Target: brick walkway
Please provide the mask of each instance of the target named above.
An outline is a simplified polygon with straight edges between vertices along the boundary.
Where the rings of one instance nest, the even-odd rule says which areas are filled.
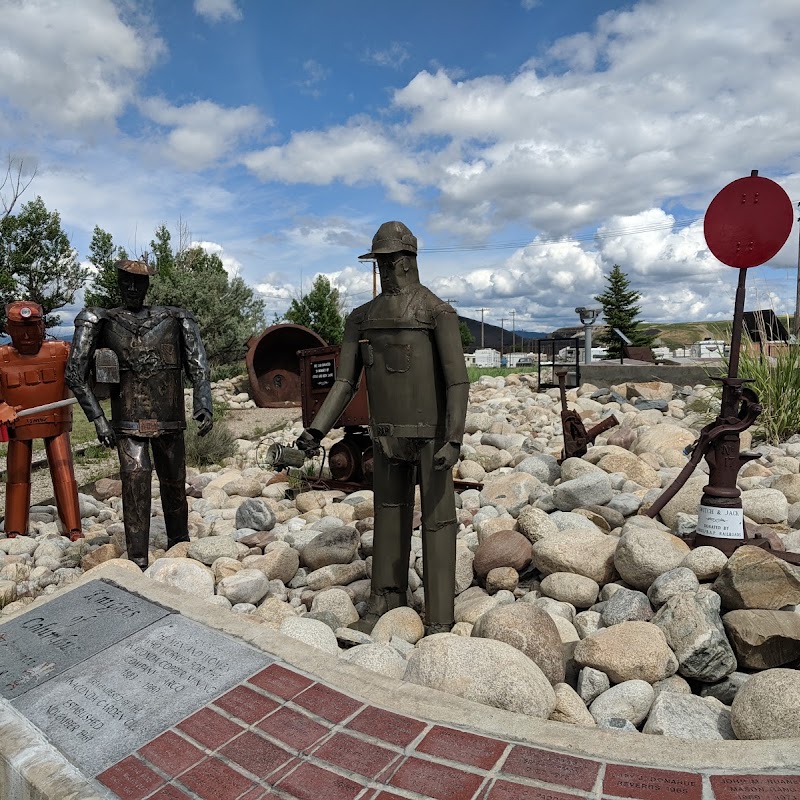
[[[122,800],[405,800],[617,800],[799,800],[800,775],[757,774],[714,774],[712,767],[702,772],[684,772],[608,763],[480,735],[379,709],[286,666],[272,664],[96,777]],[[620,734],[620,757],[624,757],[625,734]]]

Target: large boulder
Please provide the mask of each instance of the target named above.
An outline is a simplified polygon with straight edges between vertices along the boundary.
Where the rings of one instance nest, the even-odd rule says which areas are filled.
[[[590,705],[589,710],[593,718],[598,724],[611,719],[618,718],[626,719],[634,725],[638,725],[646,718],[655,697],[654,688],[648,683],[638,679],[623,682],[611,687],[598,696]]]
[[[529,540],[523,535],[515,531],[505,530],[496,532],[479,544],[475,552],[473,566],[475,573],[481,578],[485,578],[491,570],[500,567],[512,567],[519,572],[529,564],[532,558],[533,548]]]
[[[731,708],[731,722],[737,738],[751,740],[776,739],[793,739],[800,738],[800,670],[790,669],[770,669],[752,676],[739,690],[733,700]]]
[[[575,648],[573,659],[581,666],[593,668],[605,672],[613,683],[637,679],[652,683],[670,676],[677,671],[678,661],[668,645],[663,632],[655,625],[648,622],[630,621],[602,629],[580,641]]]
[[[224,578],[217,584],[217,594],[227,598],[233,606],[239,603],[247,603],[255,605],[265,597],[269,589],[269,582],[264,573],[256,569],[242,569]]]
[[[302,565],[313,571],[334,564],[347,564],[353,559],[357,552],[361,538],[359,532],[354,528],[345,525],[341,525],[330,530],[321,532],[302,548],[300,555]]]
[[[728,740],[736,738],[731,726],[730,711],[721,703],[714,698],[703,698],[696,695],[671,692],[662,692],[656,697],[643,730],[646,734],[669,736],[677,738],[704,740]]]
[[[573,573],[562,572],[548,574],[541,580],[541,591],[543,595],[559,601],[568,603],[578,608],[587,609],[595,603],[599,592],[599,586],[597,582],[590,578]]]
[[[354,646],[341,654],[341,660],[359,665],[364,668],[391,678],[402,679],[407,665],[405,660],[394,647],[386,643],[367,643]]]
[[[480,495],[482,505],[500,505],[513,513],[519,511],[527,505],[531,492],[541,486],[541,482],[534,476],[523,472],[512,472],[505,475],[487,478]]]
[[[619,540],[615,537],[604,534],[595,529],[573,528],[551,534],[533,545],[533,563],[542,573],[570,572],[590,578],[602,586],[614,578],[614,554]]]
[[[524,654],[504,642],[489,639],[465,637],[448,634],[439,634],[423,639],[409,657],[404,680],[446,692],[486,705],[524,714],[546,720],[554,710],[556,703],[555,692],[540,668]]]
[[[794,566],[763,549],[747,545],[738,548],[728,560],[711,588],[721,596],[723,607],[733,610],[740,609],[763,609],[776,610],[786,606],[800,603],[800,568]]]
[[[636,455],[626,450],[605,455],[598,463],[599,467],[609,473],[622,473],[630,480],[645,488],[661,488],[661,479],[657,472]]]
[[[758,610],[734,610],[724,615],[722,622],[734,651],[740,668],[756,670],[769,669],[789,664],[800,659],[800,614],[792,611]]]
[[[565,668],[562,650],[562,643],[556,623],[546,611],[529,603],[514,603],[489,610],[478,618],[472,630],[471,636],[505,642],[526,655],[540,668],[551,684],[563,683],[565,676]]]
[[[156,561],[144,573],[145,577],[185,591],[198,597],[208,598],[214,595],[214,576],[212,570],[195,560],[183,558],[161,558]]]
[[[679,566],[690,550],[687,544],[669,533],[649,528],[631,526],[620,538],[614,557],[614,564],[618,573],[632,587],[646,592],[652,583],[661,575]]]
[[[757,523],[769,525],[787,523],[789,503],[783,493],[774,488],[755,488],[742,492],[741,499],[744,515]]]
[[[639,456],[645,453],[663,453],[664,451],[677,449],[681,450],[695,441],[697,435],[688,428],[666,422],[663,422],[643,430],[639,430],[637,440],[632,447],[632,451]]]
[[[236,529],[251,529],[258,532],[269,531],[275,526],[276,520],[275,515],[266,502],[256,497],[253,497],[244,501],[237,509],[235,519]],[[259,493],[262,487],[258,483]]]
[[[652,622],[662,630],[679,663],[678,672],[684,677],[708,683],[718,682],[737,669],[737,661],[726,636],[719,613],[720,603],[718,595],[711,591],[702,590],[695,592],[686,592],[672,595],[653,617]]]
[[[390,610],[380,617],[371,634],[374,641],[380,643],[388,643],[395,637],[413,645],[424,636],[424,626],[421,618],[412,608],[404,607],[399,607]]]
[[[604,505],[614,496],[610,481],[607,475],[601,470],[585,473],[571,480],[565,480],[553,489],[553,501],[557,509],[567,512],[577,508],[585,507],[589,505]]]

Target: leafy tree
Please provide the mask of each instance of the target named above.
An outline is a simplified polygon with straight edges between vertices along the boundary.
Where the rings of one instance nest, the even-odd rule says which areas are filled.
[[[242,358],[247,339],[264,325],[264,302],[256,297],[253,291],[240,276],[229,277],[218,255],[208,253],[199,246],[191,246],[176,253],[171,250],[169,232],[162,225],[156,232],[156,242],[152,243],[157,271],[152,280],[148,300],[149,304],[178,306],[191,310],[197,318],[206,351],[211,365],[225,364]]]
[[[93,276],[91,286],[85,291],[85,304],[90,307],[113,308],[121,305],[122,301],[119,291],[115,263],[119,260],[127,258],[127,253],[122,247],[114,247],[112,235],[96,225],[92,237],[88,259],[95,267],[98,272]]]
[[[630,280],[616,263],[606,278],[607,286],[604,292],[593,298],[602,305],[605,323],[608,327],[606,332],[598,336],[597,340],[608,347],[608,359],[620,358],[622,354],[622,342],[612,329],[617,328],[637,346],[650,346],[654,338],[638,328],[640,324],[636,318],[642,308],[637,304],[641,297],[639,292],[630,288]]]
[[[474,336],[470,331],[466,322],[462,320],[459,324],[462,349],[466,352],[469,347],[471,347],[475,340]]]
[[[342,312],[342,302],[339,290],[331,286],[329,279],[323,275],[318,275],[315,279],[310,292],[298,299],[293,299],[284,317],[284,321],[307,327],[319,334],[328,344],[333,345],[340,344],[343,337],[345,316]]]
[[[17,215],[9,215],[0,221],[0,274],[5,276],[2,289],[4,303],[12,299],[27,299],[40,304],[44,310],[46,328],[58,325],[61,318],[51,312],[74,302],[76,291],[82,287],[89,273],[88,269],[80,266],[77,256],[61,226],[60,216],[57,211],[49,212],[41,198],[23,205]]]

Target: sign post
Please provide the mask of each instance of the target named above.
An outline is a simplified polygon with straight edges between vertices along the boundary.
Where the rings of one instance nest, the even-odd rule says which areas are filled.
[[[686,481],[703,456],[709,465],[709,480],[702,497],[694,546],[712,545],[729,555],[746,541],[746,537],[740,491],[737,485],[737,473],[746,462],[760,457],[755,453],[740,452],[739,434],[751,426],[762,409],[753,390],[745,386],[748,380],[737,377],[742,335],[747,269],[764,263],[776,255],[788,238],[793,223],[793,208],[787,193],[773,180],[761,177],[755,169],[751,175],[728,184],[713,199],[705,215],[704,232],[709,249],[723,263],[739,270],[731,338],[728,376],[718,379],[722,384],[721,408],[718,417],[702,429],[700,437],[689,450],[692,457],[679,475],[647,511],[648,516],[655,517]],[[747,543],[769,547],[768,540],[761,538]]]

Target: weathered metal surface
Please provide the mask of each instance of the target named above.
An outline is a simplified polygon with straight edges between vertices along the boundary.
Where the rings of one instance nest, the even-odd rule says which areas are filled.
[[[582,420],[577,412],[568,409],[566,395],[566,384],[567,368],[555,370],[559,384],[562,409],[561,414],[564,445],[560,461],[573,457],[582,458],[588,451],[588,445],[594,442],[598,435],[618,424],[616,417],[611,415],[587,431]]]
[[[724,187],[711,202],[704,218],[704,234],[709,248],[716,258],[728,266],[739,268],[750,268],[764,263],[776,255],[788,238],[793,224],[793,207],[790,199],[782,187],[770,179],[753,174],[751,176],[738,179]]]
[[[250,340],[245,358],[250,384],[251,396],[259,407],[297,407],[301,405],[301,384],[299,351],[326,346],[326,342],[315,332],[300,325],[282,324],[269,327],[258,336]]]
[[[304,427],[309,427],[335,382],[338,369],[341,348],[337,346],[324,346],[299,351],[302,404],[302,419]],[[355,394],[333,427],[364,426],[369,425],[369,410],[366,386],[362,371]]]

